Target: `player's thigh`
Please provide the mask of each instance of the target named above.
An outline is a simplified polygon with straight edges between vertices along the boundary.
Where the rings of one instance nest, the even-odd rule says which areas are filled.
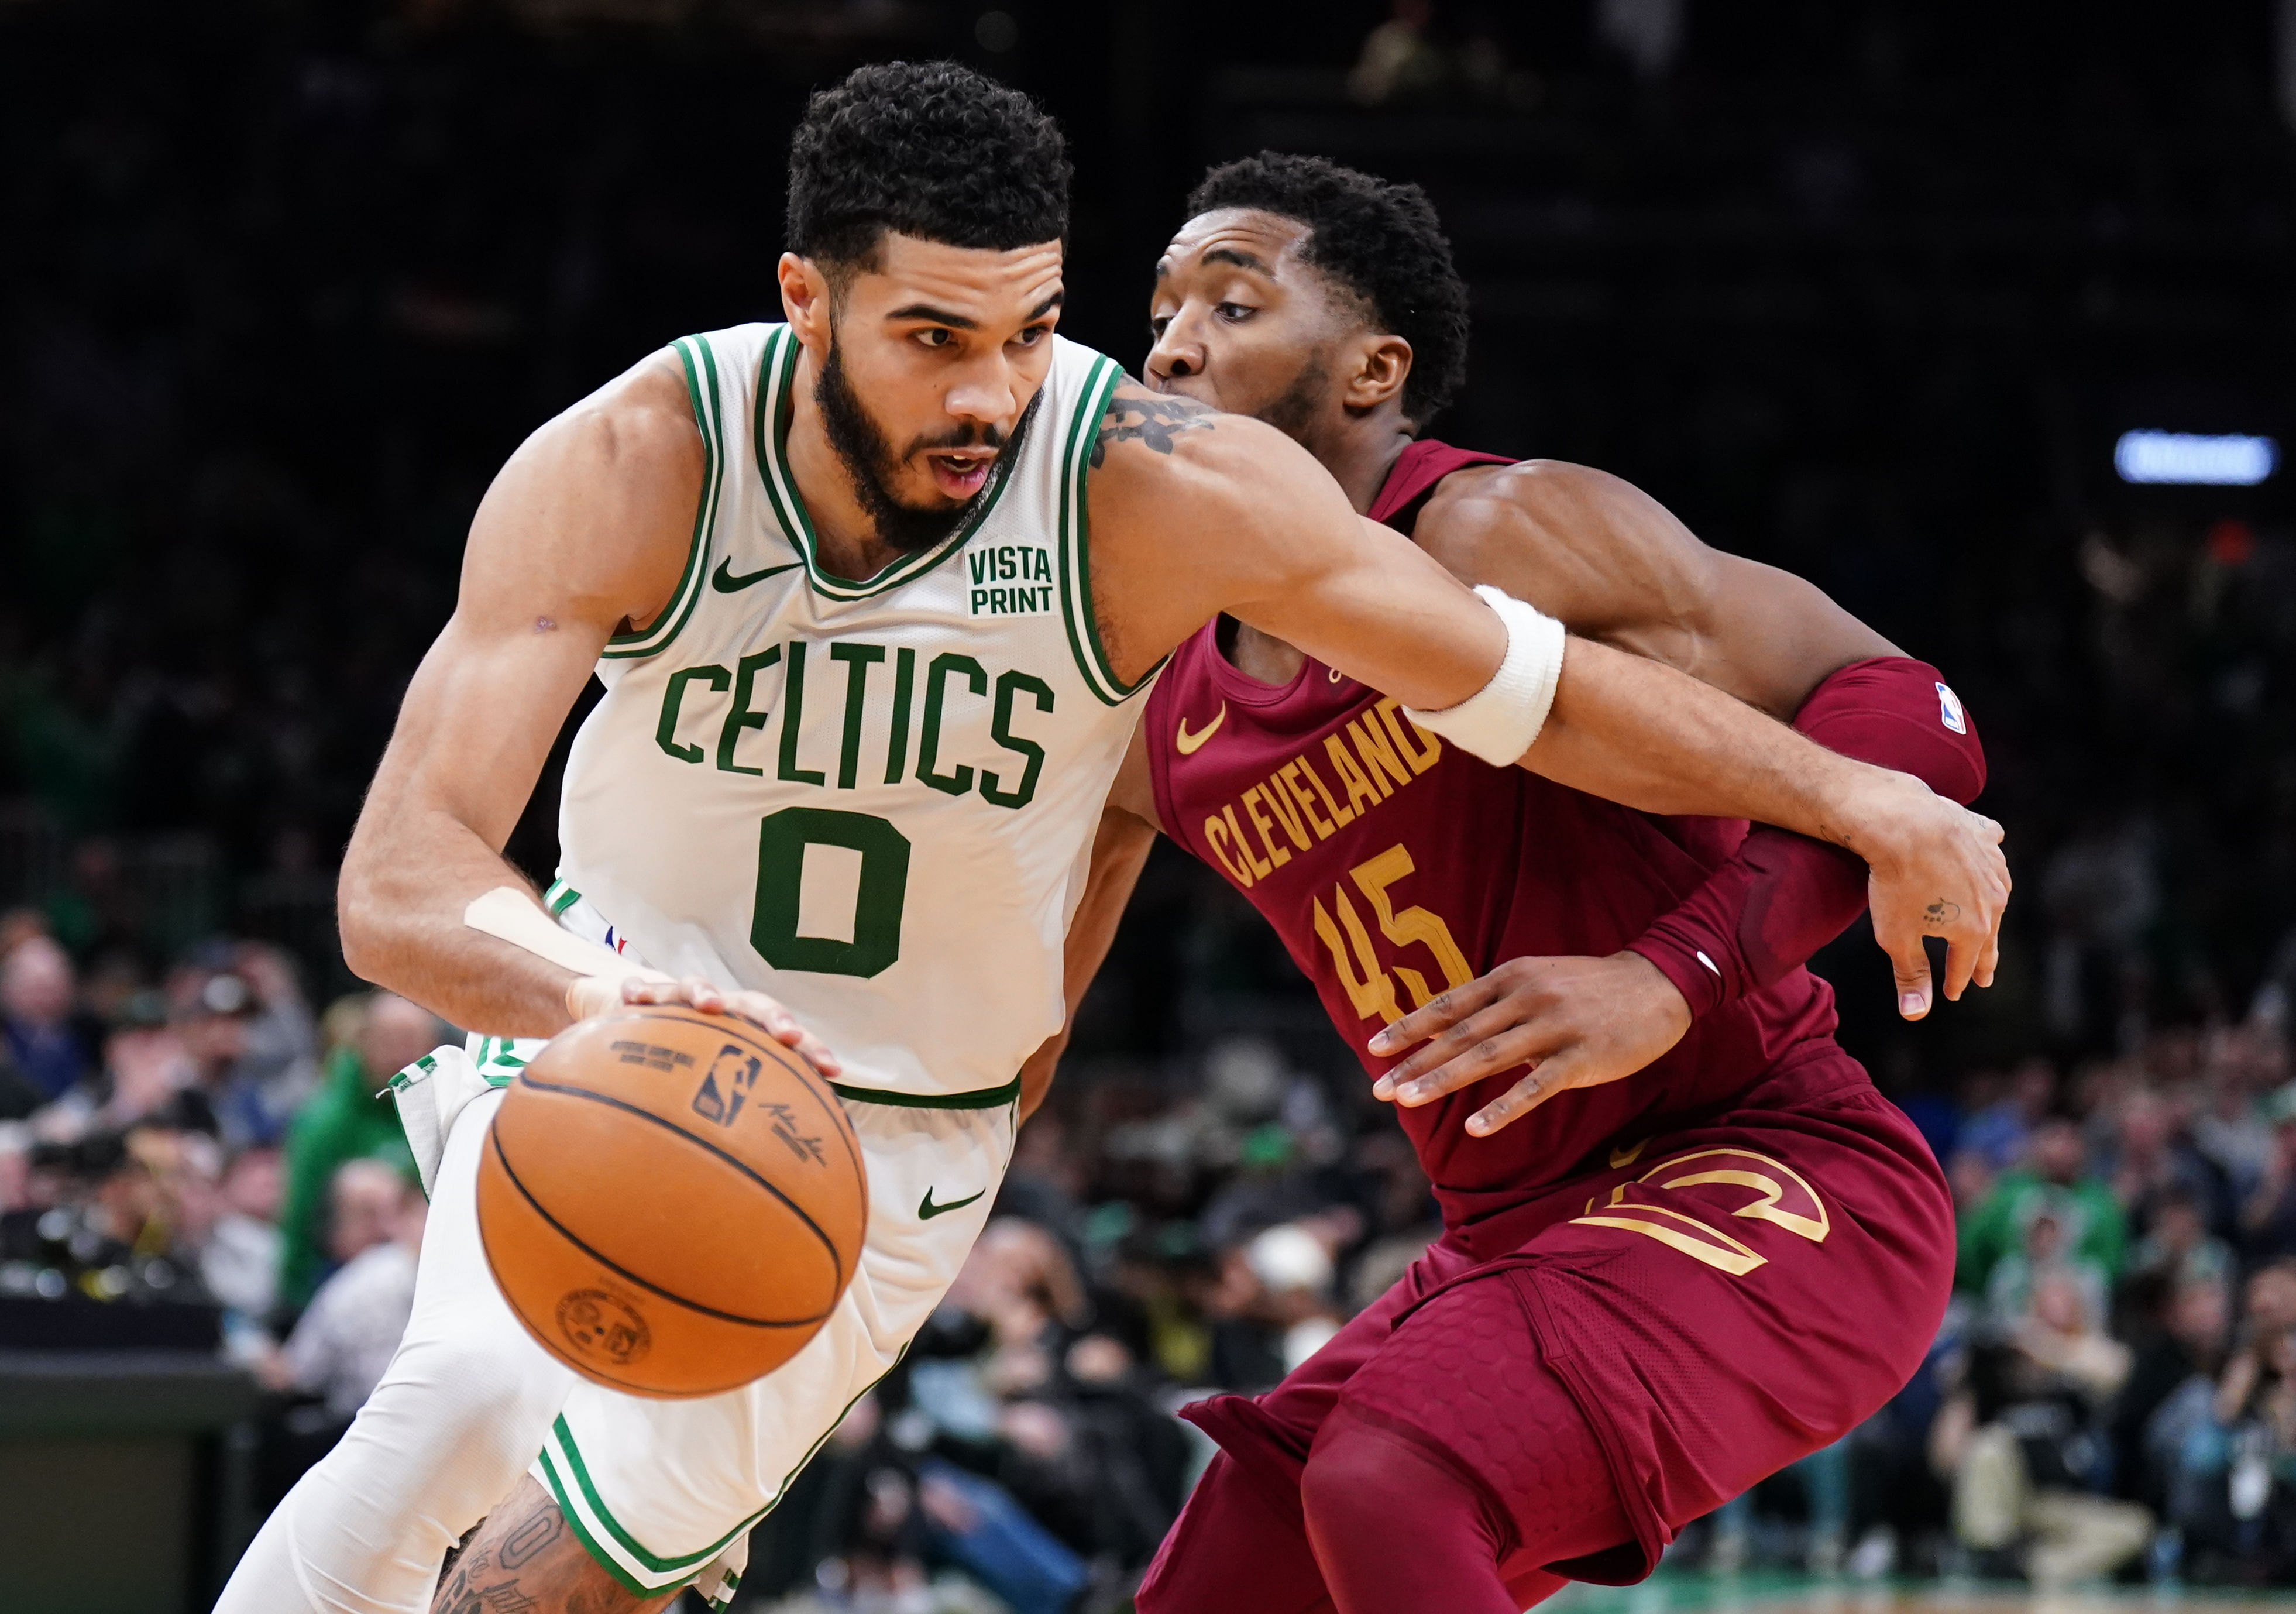
[[[1505,1522],[1494,1553],[1495,1568],[1511,1576],[1627,1546],[1634,1538],[1602,1437],[1570,1385],[1548,1366],[1519,1270],[1505,1267],[1448,1286],[1410,1313],[1351,1377],[1310,1458],[1305,1484],[1312,1495],[1329,1495],[1331,1476],[1321,1471],[1340,1454],[1350,1430],[1406,1446],[1465,1480],[1490,1514]]]

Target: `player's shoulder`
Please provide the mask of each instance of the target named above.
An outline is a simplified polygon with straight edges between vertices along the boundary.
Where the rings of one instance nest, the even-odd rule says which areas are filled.
[[[586,478],[682,480],[700,477],[706,453],[683,367],[672,350],[656,351],[545,423],[521,450],[535,449]]]
[[[1515,581],[1527,569],[1554,584],[1566,577],[1607,575],[1618,580],[1659,569],[1670,573],[1704,560],[1702,548],[1659,502],[1627,480],[1605,471],[1563,461],[1536,459],[1499,465],[1476,465],[1450,473],[1430,495],[1414,528],[1416,543],[1447,569],[1471,582],[1495,582],[1520,593]]]

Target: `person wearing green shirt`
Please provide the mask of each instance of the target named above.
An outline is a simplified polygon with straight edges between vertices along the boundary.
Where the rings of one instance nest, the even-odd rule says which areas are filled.
[[[282,1305],[297,1309],[307,1304],[328,1269],[327,1244],[330,1185],[338,1168],[350,1159],[371,1158],[386,1160],[414,1180],[415,1166],[385,1085],[395,1073],[428,1052],[440,1041],[440,1023],[427,1011],[390,993],[376,992],[359,1006],[354,1035],[337,1043],[326,1059],[321,1086],[294,1115],[285,1144],[286,1190],[281,1217],[283,1244],[279,1293]]]
[[[2025,1163],[2005,1174],[1969,1216],[1960,1232],[1956,1284],[1960,1290],[1982,1296],[2001,1259],[2023,1247],[2028,1222],[2044,1208],[2064,1223],[2065,1253],[2070,1259],[2094,1266],[2109,1284],[2119,1278],[2124,1262],[2128,1225],[2123,1208],[2106,1184],[2087,1174],[2085,1148],[2079,1128],[2070,1120],[2053,1118],[2034,1129]]]

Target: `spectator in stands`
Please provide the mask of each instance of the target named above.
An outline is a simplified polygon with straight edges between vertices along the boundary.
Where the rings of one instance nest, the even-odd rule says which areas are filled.
[[[440,1026],[430,1012],[392,994],[377,992],[329,1012],[328,1025],[337,1039],[326,1057],[323,1082],[293,1118],[284,1150],[286,1189],[280,1221],[283,1241],[280,1299],[286,1306],[298,1307],[310,1299],[326,1265],[323,1225],[327,1187],[345,1160],[380,1158],[412,1178],[414,1166],[385,1086],[393,1075],[430,1051],[439,1040]]]
[[[2142,1552],[2151,1533],[2151,1517],[2142,1506],[2095,1495],[2100,1446],[2094,1433],[2100,1410],[2129,1376],[2129,1351],[2105,1333],[2084,1286],[2068,1267],[2058,1266],[2036,1274],[2023,1314],[2002,1322],[1970,1351],[1964,1382],[1940,1412],[1931,1435],[1933,1462],[1952,1481],[1955,1531],[1964,1546],[1978,1553],[1980,1570],[2021,1566],[2036,1585],[2054,1588],[2108,1572]]]
[[[2108,1285],[2120,1276],[2126,1241],[2126,1217],[2112,1190],[2090,1174],[2080,1129],[2070,1120],[2053,1117],[2034,1129],[2026,1163],[2005,1174],[1963,1225],[1956,1286],[1971,1292],[1985,1294],[1997,1263],[2024,1245],[2029,1222],[2046,1206],[2061,1220],[2066,1257],[2091,1267]]]
[[[2047,1116],[2054,1102],[2058,1082],[2055,1066],[2045,1057],[2036,1056],[2021,1061],[2010,1077],[2007,1094],[1974,1111],[1963,1124],[1956,1135],[1956,1148],[1974,1153],[1994,1175],[2009,1170],[2025,1159],[2033,1131]]]
[[[2231,1225],[2226,1184],[2218,1169],[2185,1138],[2175,1104],[2155,1087],[2137,1086],[2120,1105],[2111,1159],[2103,1162],[2103,1174],[2123,1208],[2130,1232],[2148,1233],[2166,1200],[2172,1196],[2196,1208],[2205,1229]]]
[[[340,1166],[331,1184],[327,1250],[337,1267],[316,1291],[265,1376],[274,1387],[319,1397],[335,1418],[347,1426],[385,1372],[411,1316],[417,1256],[427,1208],[420,1193],[395,1167],[375,1159],[354,1159]]]
[[[2270,1151],[2241,1212],[2242,1235],[2251,1259],[2270,1260],[2296,1254],[2296,1083],[2276,1090],[2262,1105],[2262,1114],[2272,1127]]]
[[[4,1046],[4,1063],[44,1102],[59,1097],[92,1073],[94,1046],[83,1017],[77,1013],[77,975],[69,954],[50,937],[43,933],[27,936],[0,960],[0,1046]]]

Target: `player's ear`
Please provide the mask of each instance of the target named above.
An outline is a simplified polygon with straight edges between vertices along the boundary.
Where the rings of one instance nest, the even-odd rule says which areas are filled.
[[[1413,351],[1407,340],[1389,333],[1362,332],[1353,346],[1353,364],[1342,384],[1342,402],[1350,411],[1367,412],[1400,395],[1413,363]]]
[[[827,352],[831,336],[831,292],[826,275],[818,265],[792,252],[783,252],[778,261],[776,270],[784,317],[800,341],[818,357]]]

